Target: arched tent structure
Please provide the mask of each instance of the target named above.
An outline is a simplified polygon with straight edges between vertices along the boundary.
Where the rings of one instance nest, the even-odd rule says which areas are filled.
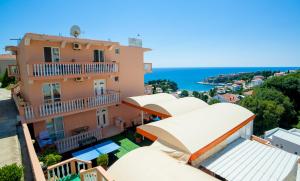
[[[201,100],[193,97],[177,98],[170,94],[162,93],[158,94],[149,95],[130,97],[126,98],[122,101],[123,103],[141,110],[147,112],[151,114],[154,114],[163,118],[165,118],[178,115],[192,111],[198,109],[208,106],[208,104]]]
[[[170,94],[164,93],[160,93],[158,94],[148,95],[129,97],[125,98],[122,102],[123,103],[130,106],[141,110],[149,113],[157,115],[165,118],[170,116],[165,114],[164,114],[150,110],[144,108],[145,105],[150,104],[155,104],[161,102],[165,102],[175,100],[177,100],[178,99],[174,96]]]
[[[153,149],[150,147],[142,147],[132,151],[128,153],[118,160],[109,168],[107,172],[114,179],[118,181],[142,181],[140,180],[147,181],[159,180],[168,181],[180,181],[184,180],[195,181],[201,180],[210,181],[216,181],[217,179],[213,177],[198,169],[188,165],[173,158],[158,150]]]
[[[166,119],[163,121],[156,122],[140,126],[137,128],[137,132],[154,141],[158,138],[160,142],[164,142],[180,151],[190,154],[190,161],[196,160],[201,155],[213,148],[215,146],[223,141],[253,120],[255,116],[252,112],[238,105],[227,103],[219,103],[184,114]]]
[[[147,104],[143,107],[146,109],[152,110],[153,111],[162,113],[167,115],[174,116],[182,114],[198,109],[208,106],[209,105],[205,102],[197,98],[191,97],[184,97],[186,98],[175,99],[177,100],[166,101],[153,103]]]

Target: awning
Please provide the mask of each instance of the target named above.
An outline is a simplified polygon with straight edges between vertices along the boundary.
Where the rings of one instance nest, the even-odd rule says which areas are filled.
[[[177,160],[158,150],[147,147],[141,147],[130,152],[118,160],[108,169],[108,173],[114,180],[121,181],[151,181],[155,180],[164,181],[181,181],[185,180],[192,181],[196,181],[203,180],[207,181],[214,180],[218,180],[213,177],[196,168],[195,168]]]
[[[187,153],[191,155],[191,160],[195,160],[202,154],[215,146],[230,136],[253,120],[255,116],[252,112],[238,105],[227,103],[219,103],[178,116],[168,118],[163,121],[155,122],[139,126],[136,131],[146,137],[150,136],[149,140],[157,138],[162,141],[171,145],[178,150]]]
[[[89,161],[94,159],[103,154],[107,154],[119,149],[121,147],[112,141],[106,141],[102,143],[96,145],[79,151],[72,153],[72,156],[77,158],[81,160]]]
[[[162,93],[158,94],[149,95],[130,97],[126,98],[122,101],[123,103],[141,110],[151,114],[154,114],[161,117],[165,118],[178,115],[192,111],[198,109],[208,106],[208,104],[201,100],[193,97],[177,98],[170,94]]]

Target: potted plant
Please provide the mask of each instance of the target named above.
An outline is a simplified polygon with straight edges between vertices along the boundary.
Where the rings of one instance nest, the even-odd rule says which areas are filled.
[[[108,154],[103,154],[99,156],[96,160],[98,166],[102,166],[104,169],[108,169],[107,168],[109,161],[109,159]]]
[[[136,143],[141,143],[142,141],[142,136],[140,134],[136,133],[135,134],[135,139]]]

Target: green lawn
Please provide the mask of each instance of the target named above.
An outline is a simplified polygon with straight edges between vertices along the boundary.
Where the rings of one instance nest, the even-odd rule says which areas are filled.
[[[140,147],[140,146],[134,143],[134,142],[122,135],[118,135],[116,136],[111,138],[114,142],[118,144],[120,147],[116,153],[115,154],[116,157],[119,158],[120,158],[127,153],[135,149]]]

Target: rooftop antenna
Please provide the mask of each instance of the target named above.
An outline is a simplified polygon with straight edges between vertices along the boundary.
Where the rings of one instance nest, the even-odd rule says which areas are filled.
[[[77,25],[73,25],[70,30],[70,35],[75,37],[76,38],[80,35],[81,31],[79,26]]]
[[[11,38],[8,40],[17,41],[17,43],[18,45],[21,40],[21,38]]]

